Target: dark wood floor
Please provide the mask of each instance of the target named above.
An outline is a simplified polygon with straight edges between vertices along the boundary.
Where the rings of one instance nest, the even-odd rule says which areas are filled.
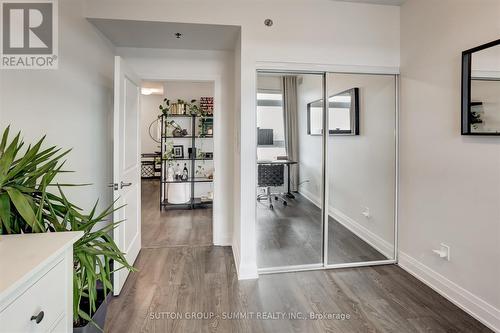
[[[255,332],[398,332],[492,332],[481,324],[423,284],[395,265],[268,275],[261,276],[258,280],[238,281],[232,254],[230,247],[199,246],[193,240],[207,241],[212,235],[201,236],[201,230],[210,230],[210,221],[204,217],[199,220],[180,214],[190,226],[176,226],[186,230],[176,233],[174,218],[180,213],[171,211],[160,215],[148,211],[144,216],[158,216],[157,224],[170,223],[166,229],[144,220],[144,229],[149,223],[159,232],[172,232],[173,235],[148,236],[156,245],[152,248],[143,248],[135,264],[139,271],[130,275],[120,296],[113,299],[109,305],[105,332],[228,332],[232,333]],[[306,317],[311,313],[318,315],[344,315],[344,319],[264,319],[263,316],[280,315]],[[186,319],[193,313],[205,315],[209,319]],[[149,193],[143,198],[147,201],[151,199]],[[247,318],[235,319],[238,314]],[[149,203],[143,203],[143,208],[147,209]]]
[[[267,202],[261,202],[257,204],[257,226],[258,244],[257,249],[258,267],[263,268],[284,266],[322,263],[322,249],[323,239],[321,210],[307,199],[299,194],[295,194],[296,199],[287,199],[288,205],[274,204],[274,210],[269,209]],[[386,257],[335,220],[330,217],[329,222],[328,260],[329,264],[334,264],[382,260],[387,259]]]
[[[156,248],[178,246],[207,246],[212,245],[212,209],[200,209],[192,211],[188,210],[172,210],[159,212],[159,184],[158,180],[142,180],[142,248]]]

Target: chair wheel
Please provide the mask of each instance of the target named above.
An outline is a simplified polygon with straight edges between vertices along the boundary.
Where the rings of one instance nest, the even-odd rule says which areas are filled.
[[[280,197],[276,196],[274,197],[277,202],[279,199],[279,198]]]
[[[283,203],[284,206],[287,206],[287,202],[285,200]]]
[[[272,208],[274,208],[272,204],[268,207],[272,210],[274,209]]]

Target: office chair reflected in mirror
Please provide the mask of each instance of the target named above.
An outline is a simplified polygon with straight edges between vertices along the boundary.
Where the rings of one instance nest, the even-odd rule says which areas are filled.
[[[274,208],[273,203],[273,199],[278,202],[282,202],[285,207],[288,204],[284,197],[282,193],[271,193],[271,187],[282,186],[284,185],[284,164],[258,164],[258,187],[265,188],[265,193],[257,195],[257,201],[265,200],[269,200],[269,208],[272,209]]]

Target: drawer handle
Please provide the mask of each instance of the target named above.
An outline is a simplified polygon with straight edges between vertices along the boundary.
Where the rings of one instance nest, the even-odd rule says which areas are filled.
[[[32,316],[30,320],[32,321],[35,320],[36,324],[38,324],[43,320],[44,316],[44,312],[42,311],[40,311],[36,316]]]

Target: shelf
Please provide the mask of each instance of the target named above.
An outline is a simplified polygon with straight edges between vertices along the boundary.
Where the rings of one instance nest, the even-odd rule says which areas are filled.
[[[173,158],[171,159],[163,159],[163,161],[189,161],[193,160],[198,161],[210,161],[214,159],[212,158]]]
[[[213,138],[213,135],[205,135],[203,136],[184,136],[180,137],[170,136],[163,136],[163,138],[172,139],[189,139],[196,138],[200,139],[205,138]]]
[[[193,198],[193,199],[186,203],[178,204],[174,204],[170,203],[166,200],[165,200],[160,204],[164,207],[169,208],[173,208],[182,209],[189,208],[193,206],[198,206],[213,205],[213,201],[212,200],[206,201],[201,201],[201,198]]]
[[[171,181],[162,181],[163,184],[168,184],[187,183],[209,183],[213,182],[213,179],[211,179],[203,177],[193,177],[195,178],[191,178],[186,181],[181,181],[177,180]]]
[[[163,116],[168,118],[169,117],[176,117],[193,118],[213,118],[213,115],[209,116],[202,116],[192,115],[174,114],[166,114],[168,115],[163,114]]]

